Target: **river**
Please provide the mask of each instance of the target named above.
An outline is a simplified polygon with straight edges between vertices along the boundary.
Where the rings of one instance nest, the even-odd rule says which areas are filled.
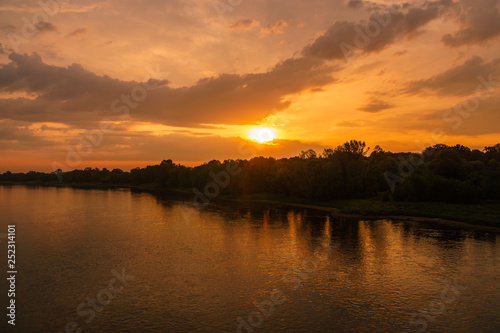
[[[493,332],[500,332],[500,234],[490,231],[465,229],[452,225],[392,220],[334,218],[324,211],[258,203],[237,203],[218,201],[201,210],[191,205],[191,200],[172,195],[155,195],[123,189],[102,190],[47,187],[0,186],[0,241],[2,270],[7,271],[7,225],[16,225],[16,327],[7,324],[8,317],[2,313],[1,331],[24,332],[206,332]],[[3,310],[8,306],[8,282],[3,281],[0,299]]]

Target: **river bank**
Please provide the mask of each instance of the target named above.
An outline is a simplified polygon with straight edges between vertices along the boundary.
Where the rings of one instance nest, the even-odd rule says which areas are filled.
[[[495,202],[467,205],[432,202],[407,202],[385,201],[378,198],[350,200],[343,200],[328,202],[316,202],[291,198],[284,198],[276,196],[270,196],[265,194],[239,198],[226,197],[222,199],[243,202],[257,202],[328,211],[332,217],[337,217],[367,219],[395,219],[416,222],[424,222],[453,225],[469,229],[479,229],[500,232],[500,202]]]

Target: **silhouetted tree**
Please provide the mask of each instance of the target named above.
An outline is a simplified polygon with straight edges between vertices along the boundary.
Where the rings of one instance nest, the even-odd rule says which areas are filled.
[[[277,159],[269,157],[256,157],[249,160],[226,160],[222,162],[213,160],[196,167],[188,167],[176,164],[170,159],[164,160],[157,165],[149,165],[143,168],[134,168],[129,172],[118,169],[109,170],[88,167],[82,170],[77,169],[62,173],[63,182],[73,183],[132,184],[137,185],[148,184],[166,188],[197,188],[203,192],[207,184],[214,181],[214,175],[219,175],[227,170],[229,163],[235,163],[240,171],[237,175],[231,176],[228,185],[220,187],[220,194],[243,195],[262,193],[271,193],[294,197],[325,201],[355,198],[368,198],[381,194],[387,201],[391,196],[394,200],[411,201],[436,201],[470,203],[482,200],[500,200],[500,144],[485,147],[483,151],[459,145],[451,146],[440,144],[425,148],[421,153],[394,153],[385,151],[379,146],[375,146],[371,154],[363,141],[351,140],[334,148],[325,148],[320,156],[312,149],[302,151],[297,157]],[[14,173],[7,171],[0,175],[0,182],[59,182],[56,172],[47,173],[32,171],[25,173]],[[401,168],[401,161],[413,161],[413,171],[396,187],[395,192],[391,193],[384,174],[390,172],[397,175]]]

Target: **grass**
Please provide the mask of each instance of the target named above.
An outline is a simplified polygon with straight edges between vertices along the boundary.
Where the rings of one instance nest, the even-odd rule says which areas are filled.
[[[409,216],[431,218],[438,218],[448,220],[471,223],[472,224],[500,227],[500,203],[486,203],[466,205],[434,202],[401,202],[374,200],[347,200],[335,202],[333,206],[338,209],[342,214],[356,214],[370,216]]]
[[[257,201],[295,205],[316,208],[331,209],[336,215],[348,215],[372,217],[391,217],[400,216],[430,218],[435,218],[445,220],[470,223],[476,225],[500,227],[500,202],[485,202],[478,204],[456,204],[436,202],[407,202],[385,201],[378,197],[369,199],[347,200],[324,202],[315,201],[284,197],[279,195],[271,194],[259,194],[248,196],[235,198],[239,201]]]

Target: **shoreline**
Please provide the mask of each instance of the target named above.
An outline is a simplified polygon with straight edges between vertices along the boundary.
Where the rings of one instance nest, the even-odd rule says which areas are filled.
[[[385,219],[398,220],[417,223],[425,222],[456,226],[468,229],[481,230],[500,233],[500,219],[498,220],[499,226],[492,225],[489,222],[484,224],[445,218],[437,216],[435,217],[406,214],[385,214],[375,211],[370,211],[369,214],[364,214],[360,211],[356,212],[356,208],[349,207],[349,212],[343,212],[342,206],[347,203],[356,202],[360,204],[370,203],[371,204],[387,205],[389,203],[400,205],[398,208],[404,210],[405,204],[408,206],[415,203],[404,203],[387,202],[379,200],[368,199],[352,200],[341,200],[323,204],[317,204],[305,201],[299,202],[288,201],[287,199],[298,200],[302,199],[284,198],[265,199],[255,195],[244,197],[234,197],[226,195],[220,195],[212,201],[228,201],[244,203],[261,203],[318,210],[322,211],[329,212],[331,217],[377,220]],[[156,186],[139,186],[127,184],[78,183],[38,182],[0,182],[0,186],[11,186],[16,185],[50,187],[65,187],[85,189],[118,189],[122,188],[155,194],[168,193],[193,194],[192,190],[175,188],[163,188]],[[462,207],[467,207],[467,205],[455,205],[455,208]],[[419,204],[425,205],[426,203],[420,202]]]
[[[233,199],[229,198],[228,197],[220,200],[224,200],[242,202],[251,202],[264,203],[294,207],[318,210],[330,212],[330,216],[340,218],[376,220],[399,220],[416,223],[428,222],[446,225],[451,225],[468,229],[481,230],[500,233],[500,227],[498,227],[487,225],[476,224],[467,222],[445,219],[437,217],[429,217],[410,215],[368,215],[352,213],[341,213],[338,208],[319,205],[295,203],[291,202],[285,202],[273,200],[269,200],[238,198]]]

